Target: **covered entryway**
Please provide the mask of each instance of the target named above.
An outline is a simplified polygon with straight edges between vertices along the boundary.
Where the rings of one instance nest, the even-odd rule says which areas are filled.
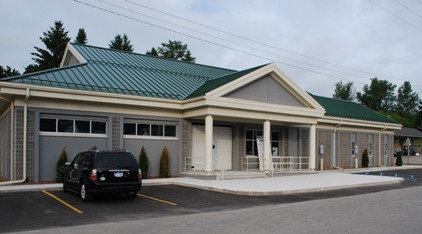
[[[218,170],[218,167],[225,166],[226,170],[232,170],[232,127],[214,126],[213,129],[213,148],[212,152],[213,164],[213,170]],[[205,125],[193,125],[192,128],[192,169],[201,171],[205,170]]]

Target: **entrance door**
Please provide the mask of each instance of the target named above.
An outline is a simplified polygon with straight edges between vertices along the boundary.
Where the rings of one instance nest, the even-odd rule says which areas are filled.
[[[227,127],[213,126],[213,153],[212,157],[217,160],[213,160],[213,169],[216,169],[216,163],[225,164],[228,171],[232,169],[232,127]],[[196,170],[205,170],[205,126],[201,125],[193,125],[192,130],[192,163]]]

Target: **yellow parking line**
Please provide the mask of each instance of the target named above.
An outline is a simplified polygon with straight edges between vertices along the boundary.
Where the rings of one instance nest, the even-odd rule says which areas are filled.
[[[156,198],[141,194],[138,194],[138,196],[146,198],[152,200],[160,202],[171,205],[175,206],[179,205],[178,204],[171,202]]]
[[[69,204],[56,196],[44,190],[42,190],[43,193],[53,198],[66,206],[76,212],[80,214],[84,213],[83,212]]]

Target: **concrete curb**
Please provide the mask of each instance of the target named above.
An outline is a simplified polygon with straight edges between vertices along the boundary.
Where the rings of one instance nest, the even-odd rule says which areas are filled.
[[[377,182],[357,184],[350,185],[332,186],[322,187],[303,189],[296,189],[281,191],[245,191],[226,189],[219,188],[208,186],[204,186],[186,183],[180,182],[175,182],[170,185],[172,185],[192,188],[204,190],[229,194],[235,195],[248,196],[265,196],[286,195],[299,194],[317,192],[331,191],[343,189],[354,188],[370,187],[377,186],[381,186],[397,184],[404,182],[404,178],[397,178],[397,180],[389,181]]]

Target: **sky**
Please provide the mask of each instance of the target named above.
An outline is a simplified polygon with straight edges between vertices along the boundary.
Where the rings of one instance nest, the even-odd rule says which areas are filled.
[[[275,63],[284,73],[304,90],[313,94],[321,96],[332,97],[337,82],[353,82],[357,92],[362,92],[363,85],[371,83],[370,79],[376,77],[390,82],[399,87],[409,80],[414,91],[422,98],[422,0],[0,0],[0,66],[9,66],[23,72],[25,67],[33,62],[31,52],[35,52],[34,46],[46,48],[39,38],[58,20],[62,21],[72,40],[76,37],[79,28],[84,28],[87,34],[89,45],[107,48],[114,35],[126,33],[134,47],[134,52],[143,54],[148,50],[170,40],[178,40],[187,44],[197,63],[213,66],[241,70],[269,63]]]

